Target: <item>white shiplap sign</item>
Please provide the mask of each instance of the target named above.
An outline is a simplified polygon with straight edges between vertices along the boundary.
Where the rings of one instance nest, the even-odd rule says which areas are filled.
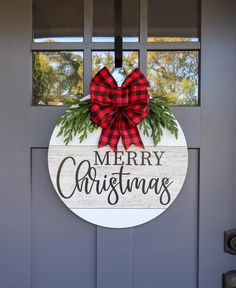
[[[118,150],[115,154],[109,147],[97,148],[98,141],[101,130],[99,129],[93,133],[81,144],[75,136],[69,145],[64,145],[63,139],[57,136],[59,127],[55,128],[51,138],[48,154],[48,163],[50,176],[54,187],[58,195],[68,208],[72,210],[74,213],[88,221],[98,225],[117,228],[135,226],[146,222],[158,216],[170,206],[176,198],[180,191],[184,182],[187,171],[188,155],[186,141],[182,130],[179,125],[179,136],[177,140],[169,131],[165,130],[160,144],[154,148],[151,138],[145,136],[140,132],[145,148],[143,149],[133,146],[126,152],[121,144],[119,145]]]

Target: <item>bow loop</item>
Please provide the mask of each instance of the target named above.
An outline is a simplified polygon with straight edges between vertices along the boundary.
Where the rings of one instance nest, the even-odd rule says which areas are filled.
[[[90,98],[91,102],[90,109],[90,116],[92,121],[102,127],[101,135],[99,141],[98,147],[102,147],[108,145],[116,152],[119,139],[121,138],[124,146],[126,150],[133,144],[139,147],[143,148],[143,144],[136,126],[147,116],[148,112],[149,98],[147,90],[147,87],[149,83],[143,73],[138,69],[133,70],[126,78],[121,87],[119,87],[107,67],[103,67],[92,79],[90,86]]]
[[[108,87],[113,88],[117,87],[117,84],[115,80],[111,74],[108,68],[107,67],[103,67],[102,69],[98,71],[94,77],[93,78],[92,77],[91,84],[95,84],[104,85]]]
[[[91,83],[90,86],[90,98],[91,102],[96,103],[102,105],[110,105],[111,103],[110,92],[110,88],[104,85],[99,84],[95,83]]]
[[[149,86],[149,82],[143,73],[137,68],[135,68],[126,78],[122,85],[122,87],[134,86],[136,85],[140,86],[147,87]]]

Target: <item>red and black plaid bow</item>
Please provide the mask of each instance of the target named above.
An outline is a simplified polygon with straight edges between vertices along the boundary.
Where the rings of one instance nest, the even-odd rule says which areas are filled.
[[[117,151],[117,145],[121,136],[122,142],[126,150],[133,144],[139,147],[144,148],[143,144],[136,126],[145,118],[148,112],[149,98],[147,91],[148,81],[142,72],[137,68],[130,73],[126,78],[121,87],[118,87],[116,81],[111,74],[108,68],[104,67],[92,79],[90,86],[90,96],[91,104],[90,106],[91,120],[102,128],[101,136],[100,137],[98,147],[102,147],[108,145],[112,148],[113,151]]]

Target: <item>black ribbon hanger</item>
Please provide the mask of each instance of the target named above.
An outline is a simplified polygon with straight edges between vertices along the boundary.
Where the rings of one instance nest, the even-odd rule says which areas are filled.
[[[127,74],[125,70],[122,65],[123,65],[123,59],[122,52],[123,48],[122,37],[122,0],[115,0],[114,10],[115,20],[115,47],[115,66],[111,72],[119,87],[124,83]]]
[[[121,68],[122,66],[122,52],[123,48],[122,37],[122,0],[115,0],[115,9],[114,13],[115,17],[115,55],[115,68]]]

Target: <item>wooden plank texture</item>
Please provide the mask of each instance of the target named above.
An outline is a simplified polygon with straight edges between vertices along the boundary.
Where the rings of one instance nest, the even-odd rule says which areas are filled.
[[[49,170],[53,184],[60,198],[70,209],[87,208],[149,208],[166,209],[174,201],[181,189],[186,175],[187,169],[188,155],[186,147],[171,146],[167,147],[146,147],[145,150],[134,147],[128,151],[119,150],[116,154],[108,148],[99,149],[95,146],[67,146],[51,145],[49,148],[48,158]]]

